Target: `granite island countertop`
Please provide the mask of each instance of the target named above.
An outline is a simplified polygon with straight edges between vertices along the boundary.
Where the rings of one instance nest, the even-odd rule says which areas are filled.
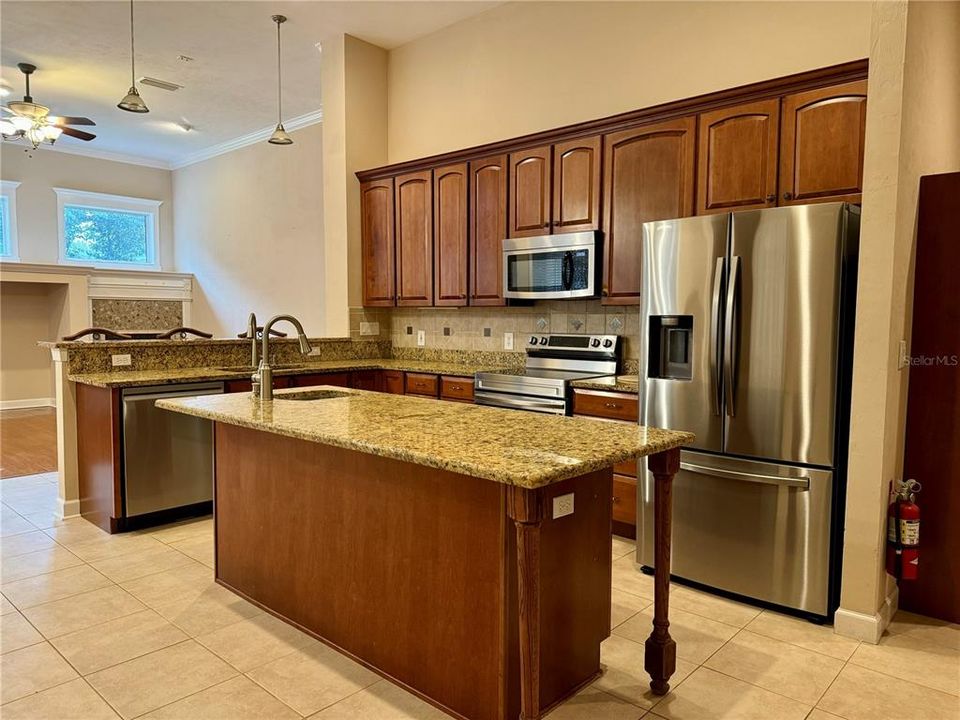
[[[245,393],[158,400],[160,408],[220,422],[377,455],[526,488],[534,488],[691,443],[696,438],[692,433],[623,424],[604,423],[573,417],[546,415],[407,396],[321,386],[334,397],[312,400],[285,400],[283,396],[300,394],[321,388],[276,390],[273,401],[262,402]]]

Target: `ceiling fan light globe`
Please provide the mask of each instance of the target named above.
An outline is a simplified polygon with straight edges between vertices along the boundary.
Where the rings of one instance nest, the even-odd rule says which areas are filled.
[[[136,113],[146,113],[150,111],[146,105],[135,86],[131,86],[126,96],[118,103],[117,107],[123,110]]]
[[[16,115],[10,118],[10,122],[18,131],[28,131],[33,127],[34,123],[30,118],[18,115]]]
[[[283,123],[279,123],[268,140],[269,144],[282,145],[289,145],[293,144],[293,140],[288,134],[282,124]]]
[[[53,125],[47,125],[43,127],[43,132],[46,141],[50,142],[51,144],[59,138],[63,131],[62,129]]]
[[[0,133],[5,137],[11,137],[16,135],[20,132],[17,128],[9,119],[0,120]]]

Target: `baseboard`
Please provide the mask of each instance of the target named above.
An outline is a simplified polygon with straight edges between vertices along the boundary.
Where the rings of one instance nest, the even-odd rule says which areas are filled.
[[[46,398],[33,398],[18,400],[8,400],[0,401],[0,410],[26,409],[30,408],[51,407],[56,407],[56,400],[52,397]]]
[[[899,589],[895,584],[877,612],[871,615],[841,608],[836,611],[834,619],[834,629],[837,634],[854,639],[873,644],[877,644],[898,609]]]
[[[80,507],[79,500],[72,500],[68,501],[58,498],[58,514],[61,519],[66,519],[72,517],[76,517],[80,515]]]

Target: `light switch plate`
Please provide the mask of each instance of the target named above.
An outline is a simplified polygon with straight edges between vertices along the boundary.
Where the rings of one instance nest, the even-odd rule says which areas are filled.
[[[379,322],[360,322],[360,336],[372,336],[379,335]]]
[[[112,366],[115,367],[129,366],[132,364],[131,355],[129,354],[112,354],[111,357]]]
[[[417,330],[417,347],[421,347],[425,346],[425,330]]]
[[[574,493],[568,493],[553,498],[552,517],[555,519],[574,514]]]
[[[514,334],[511,332],[506,332],[503,336],[503,350],[513,350],[514,346]]]

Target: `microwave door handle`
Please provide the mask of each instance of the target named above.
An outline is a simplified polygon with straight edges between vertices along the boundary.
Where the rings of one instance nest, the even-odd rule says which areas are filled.
[[[722,353],[720,330],[722,320],[721,298],[723,275],[725,262],[724,258],[717,258],[715,266],[713,284],[710,327],[709,356],[709,367],[711,390],[711,408],[714,415],[719,416],[723,402],[723,385],[720,372],[720,360]]]
[[[738,369],[737,357],[739,340],[736,326],[739,319],[739,305],[738,289],[741,261],[740,257],[734,255],[731,259],[730,272],[727,284],[724,336],[723,383],[726,402],[726,413],[731,417],[735,417],[735,382]]]
[[[562,273],[562,282],[564,290],[570,290],[573,282],[573,251],[566,251],[563,256]]]

